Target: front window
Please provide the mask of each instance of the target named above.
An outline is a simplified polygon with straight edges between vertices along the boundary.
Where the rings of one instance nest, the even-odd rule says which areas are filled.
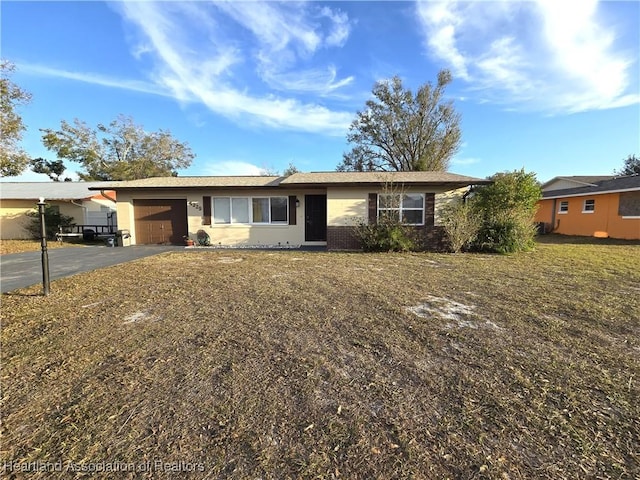
[[[398,220],[407,225],[424,225],[424,195],[411,193],[409,194],[380,194],[378,197],[378,218],[385,217]]]
[[[593,199],[588,199],[584,201],[583,209],[583,213],[593,213],[595,210],[595,200]]]
[[[213,205],[213,224],[288,224],[288,197],[213,197],[212,201]]]

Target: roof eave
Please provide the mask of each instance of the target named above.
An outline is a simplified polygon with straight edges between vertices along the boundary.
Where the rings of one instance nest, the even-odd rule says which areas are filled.
[[[542,200],[551,199],[566,198],[584,196],[601,195],[605,194],[620,193],[636,191],[640,191],[640,187],[630,187],[632,188],[620,189],[609,190],[603,191],[588,191],[561,195],[553,194],[555,195],[546,196],[543,192]],[[549,192],[554,192],[553,190]]]

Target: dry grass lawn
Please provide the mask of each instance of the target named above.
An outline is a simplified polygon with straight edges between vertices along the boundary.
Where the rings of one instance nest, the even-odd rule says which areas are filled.
[[[547,238],[533,253],[511,256],[427,254],[358,254],[250,251],[209,251],[170,253],[53,282],[51,297],[39,297],[39,286],[2,296],[2,441],[0,459],[6,478],[79,478],[88,473],[72,470],[120,468],[120,474],[98,473],[94,478],[177,478],[177,470],[191,470],[184,478],[282,479],[529,478],[640,478],[640,245],[628,243],[555,243]],[[9,462],[61,462],[62,472],[17,473],[20,463],[7,470]]]
[[[0,240],[0,255],[29,252],[32,251],[41,251],[41,244],[39,240]],[[75,241],[64,241],[66,242],[49,241],[47,244],[48,249],[75,246],[84,246],[83,242]]]

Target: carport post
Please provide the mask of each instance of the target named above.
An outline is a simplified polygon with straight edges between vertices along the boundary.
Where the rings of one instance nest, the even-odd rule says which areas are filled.
[[[41,257],[43,277],[43,295],[48,296],[50,291],[50,287],[49,264],[47,246],[45,218],[45,206],[46,206],[44,197],[40,197],[38,204],[37,202],[40,217],[41,237],[41,248],[42,252]]]

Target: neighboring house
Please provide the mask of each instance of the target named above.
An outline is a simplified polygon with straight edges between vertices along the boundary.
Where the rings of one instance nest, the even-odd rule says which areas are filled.
[[[545,222],[545,231],[569,235],[592,236],[605,238],[634,239],[640,240],[640,175],[617,177],[558,177],[543,185],[543,195],[535,218],[537,222]],[[544,188],[553,182],[557,185],[567,179],[590,179],[590,183],[570,188],[554,189]]]
[[[30,220],[26,213],[36,210],[39,197],[45,198],[46,203],[57,209],[62,214],[73,217],[73,223],[80,225],[105,226],[113,226],[115,230],[117,224],[116,215],[115,191],[107,190],[102,195],[100,188],[106,182],[0,182],[0,239],[21,239],[30,238],[24,227]],[[90,187],[99,191],[89,190]]]
[[[288,245],[325,246],[329,249],[357,249],[361,247],[352,233],[357,222],[374,222],[381,212],[392,211],[422,232],[427,245],[435,247],[443,241],[443,229],[439,226],[438,206],[454,196],[463,194],[471,185],[491,183],[485,180],[443,172],[319,172],[315,173],[296,173],[288,177],[265,176],[205,177],[167,177],[110,183],[107,187],[117,191],[118,228],[130,231],[132,244],[184,243],[184,236],[194,237],[200,229],[208,234],[213,245]],[[392,210],[388,208],[389,191],[402,192],[400,205]]]

